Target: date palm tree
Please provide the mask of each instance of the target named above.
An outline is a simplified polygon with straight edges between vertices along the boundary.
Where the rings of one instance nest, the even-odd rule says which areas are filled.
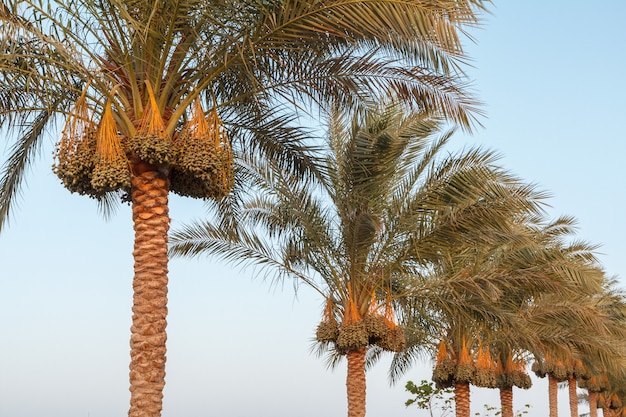
[[[624,344],[625,335],[623,297],[615,286],[615,281],[607,279],[598,265],[588,262],[592,257],[580,242],[575,245],[575,252],[568,248],[562,248],[569,256],[578,257],[578,267],[589,285],[585,288],[579,286],[576,292],[567,296],[563,294],[547,294],[536,300],[535,304],[525,313],[535,329],[538,339],[537,348],[534,352],[536,360],[532,368],[539,377],[548,377],[550,415],[554,417],[558,416],[557,387],[558,382],[567,382],[569,390],[570,415],[578,415],[577,386],[587,388],[589,393],[591,414],[596,414],[597,394],[607,389],[607,384],[603,379],[609,369],[615,375],[612,379],[622,382],[626,348]]]
[[[513,388],[529,389],[532,385],[532,381],[526,368],[526,357],[525,353],[500,344],[502,350],[498,352],[497,358],[496,381],[496,385],[499,391],[501,413],[502,417],[514,417],[513,400]]]
[[[417,336],[409,339],[409,349],[396,355],[392,364],[391,377],[396,380],[409,369],[415,359],[430,353],[434,360],[433,379],[439,388],[454,387],[456,417],[468,417],[470,413],[470,384],[490,388],[500,388],[504,416],[512,413],[512,386],[530,387],[530,380],[523,367],[523,351],[513,341],[517,338],[522,346],[531,345],[532,336],[524,333],[516,314],[517,304],[524,299],[530,299],[545,291],[563,289],[559,278],[539,267],[543,262],[544,254],[527,224],[529,212],[521,211],[515,200],[518,196],[513,194],[501,200],[487,218],[492,220],[480,220],[476,211],[468,213],[469,227],[454,222],[447,233],[454,237],[442,238],[433,233],[432,240],[442,240],[439,251],[431,261],[435,266],[421,285],[423,291],[408,299],[403,309],[408,333]],[[476,206],[484,205],[490,200],[482,199]],[[447,241],[448,247],[443,251],[443,241]]]
[[[585,358],[584,365],[587,373],[586,378],[578,379],[578,385],[587,391],[590,411],[590,417],[597,417],[597,409],[605,406],[607,393],[610,389],[611,383],[619,387],[623,386],[623,381],[625,380],[623,366],[616,360],[612,361],[608,364],[599,358],[590,355]],[[598,302],[598,310],[619,327],[624,328],[626,317],[626,298],[623,290],[619,288],[617,280],[605,278],[602,292],[597,296]]]
[[[598,376],[592,374],[588,379],[584,379],[580,381],[579,386],[587,391],[587,398],[590,410],[589,417],[598,417],[598,408],[601,408],[601,397],[606,389],[605,385],[600,383]]]
[[[251,183],[258,191],[236,205],[216,204],[212,220],[192,224],[173,234],[171,250],[174,255],[188,256],[213,255],[237,264],[244,263],[264,266],[276,272],[278,277],[292,277],[317,291],[324,300],[325,306],[316,336],[320,353],[329,352],[331,364],[336,364],[344,355],[347,360],[348,417],[365,416],[366,380],[365,376],[367,352],[400,351],[405,347],[405,334],[398,320],[398,301],[412,292],[422,293],[414,274],[426,274],[428,266],[426,260],[443,249],[418,240],[425,229],[449,228],[450,224],[470,226],[476,221],[493,224],[492,231],[504,217],[488,216],[509,196],[506,205],[536,209],[538,204],[532,187],[520,186],[517,180],[496,165],[497,154],[480,149],[470,149],[446,156],[442,154],[451,133],[434,139],[438,123],[426,113],[406,113],[396,104],[372,107],[366,111],[343,112],[336,110],[330,117],[326,162],[313,183],[288,174],[257,160],[247,161]],[[478,287],[486,282],[464,280],[460,275],[459,280]]]
[[[454,387],[457,417],[469,416],[469,384],[500,389],[503,416],[512,416],[512,386],[530,388],[530,381],[522,361],[532,353],[538,354],[540,345],[560,355],[585,352],[599,354],[619,362],[618,357],[623,336],[623,324],[610,320],[597,309],[598,301],[593,297],[601,287],[603,276],[594,261],[593,246],[580,242],[565,246],[564,236],[572,231],[573,219],[564,217],[548,224],[523,212],[512,212],[502,218],[504,223],[510,222],[508,234],[499,233],[500,241],[479,240],[481,235],[492,236],[494,232],[487,225],[476,222],[477,228],[455,228],[453,234],[443,235],[449,247],[439,253],[438,267],[427,280],[431,286],[431,294],[425,294],[408,303],[405,316],[412,320],[407,327],[409,334],[425,334],[429,337],[409,339],[409,349],[396,355],[391,372],[394,379],[407,370],[410,362],[429,346],[437,346],[433,380],[441,387]],[[448,292],[437,287],[437,282],[449,282],[452,287],[460,276],[473,277],[476,281],[491,277],[498,277],[490,282],[490,292],[485,296],[485,285],[473,287],[458,285],[456,292]],[[596,328],[603,333],[599,341]],[[435,320],[430,322],[423,318],[430,316]]]
[[[536,298],[524,308],[523,314],[537,338],[536,347],[528,349],[535,355],[536,360],[532,368],[539,377],[548,377],[550,417],[558,416],[557,387],[558,382],[567,382],[569,394],[570,415],[578,415],[578,405],[577,386],[579,381],[584,381],[593,376],[589,369],[613,367],[620,369],[623,365],[625,328],[622,320],[608,313],[607,306],[611,305],[615,306],[616,293],[608,290],[608,283],[602,270],[595,257],[595,247],[585,242],[577,241],[566,243],[565,238],[573,233],[574,219],[563,217],[545,228],[542,234],[542,240],[560,259],[555,266],[563,273],[563,278],[569,282],[568,287],[573,290],[566,293],[558,292],[547,292]]]
[[[65,125],[57,145],[53,170],[67,190],[97,199],[107,211],[119,200],[131,203],[135,231],[133,323],[131,329],[130,416],[160,416],[164,383],[167,303],[167,247],[169,223],[168,200],[170,192],[193,198],[220,199],[234,187],[233,152],[251,153],[274,159],[282,167],[304,173],[313,163],[304,151],[306,134],[294,124],[297,111],[324,106],[329,99],[344,105],[360,104],[364,92],[392,92],[421,110],[438,112],[469,129],[477,113],[475,102],[463,89],[461,33],[478,22],[478,14],[484,7],[482,0],[460,0],[422,3],[393,0],[366,1],[238,0],[162,0],[150,2],[133,0],[53,0],[49,2],[6,0],[0,6],[0,126],[10,132],[11,147],[0,178],[0,229],[10,214],[26,172],[55,122]]]
[[[593,321],[597,323],[601,322],[596,315],[580,321],[580,315],[576,313],[551,316],[542,322],[547,329],[537,330],[536,325],[540,323],[541,312],[536,311],[541,304],[537,301],[553,296],[558,299],[552,301],[560,306],[569,302],[569,307],[583,311],[582,295],[596,293],[600,288],[603,276],[596,264],[594,253],[595,246],[580,241],[566,247],[565,239],[573,234],[574,218],[563,216],[549,223],[541,222],[532,225],[534,239],[543,255],[534,262],[534,268],[539,268],[549,275],[556,277],[561,284],[557,291],[550,289],[529,297],[522,287],[502,297],[508,299],[508,306],[513,308],[513,312],[522,317],[519,327],[524,335],[518,332],[502,335],[493,347],[498,353],[502,370],[499,380],[499,385],[503,417],[512,417],[512,386],[516,385],[521,388],[529,388],[530,384],[525,384],[523,380],[514,376],[520,371],[526,372],[525,367],[513,366],[511,360],[515,353],[526,359],[530,359],[530,352],[538,352],[537,347],[548,344],[557,345],[562,348],[562,340],[555,335],[563,335],[563,329],[570,329]],[[582,368],[579,364],[570,376],[582,373]],[[594,342],[593,338],[583,336],[580,341]],[[543,306],[552,311],[553,304],[548,302]],[[530,309],[534,314],[526,314],[526,309]],[[522,384],[513,384],[517,378]],[[526,375],[525,379],[529,383],[530,379]]]

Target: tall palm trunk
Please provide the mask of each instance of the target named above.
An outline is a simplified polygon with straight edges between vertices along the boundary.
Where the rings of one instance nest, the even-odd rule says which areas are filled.
[[[501,417],[513,417],[513,387],[501,387],[500,390],[501,412]]]
[[[589,391],[588,389],[589,406],[590,412],[590,417],[598,417],[598,415],[597,408],[598,410],[597,403],[598,393],[595,391]]]
[[[459,382],[454,382],[455,404],[455,413],[456,417],[470,417],[470,387],[469,383]]]
[[[364,417],[366,413],[366,387],[365,360],[366,348],[353,351],[347,352],[347,377],[346,381],[348,402],[348,417]]]
[[[557,379],[550,374],[548,374],[548,382],[549,404],[549,417],[558,417],[558,384]]]
[[[571,417],[578,417],[578,403],[577,386],[577,382],[575,376],[569,376],[568,379],[569,403],[570,409],[570,413]]]
[[[169,179],[152,166],[141,165],[137,166],[132,181],[132,213],[135,232],[134,256],[133,305],[132,309],[130,383],[131,395],[129,417],[157,417],[161,416],[163,392],[165,381],[167,297],[168,272],[167,237],[169,226],[168,203]]]

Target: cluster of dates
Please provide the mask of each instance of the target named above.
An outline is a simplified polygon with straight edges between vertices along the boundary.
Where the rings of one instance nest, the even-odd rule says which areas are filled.
[[[140,161],[163,168],[169,173],[171,191],[180,195],[201,199],[222,197],[230,191],[234,183],[233,157],[225,132],[207,131],[200,134],[191,134],[187,129],[175,134],[173,139],[167,138],[163,132],[139,133],[130,139],[120,136],[115,138],[120,151],[104,156],[98,151],[98,137],[95,131],[89,131],[77,136],[68,135],[59,142],[55,151],[55,161],[53,171],[69,191],[101,200],[107,193],[117,191],[129,193],[133,162]]]
[[[448,351],[445,346],[441,341],[432,377],[438,388],[447,388],[452,386],[456,383],[468,383],[480,387],[491,388],[510,387],[514,386],[525,389],[531,388],[532,380],[525,370],[522,362],[515,364],[511,363],[506,366],[500,366],[491,358],[489,350],[480,348],[475,358],[471,356],[468,348],[464,345],[457,354]]]
[[[130,166],[126,158],[119,156],[108,160],[97,154],[97,140],[94,132],[89,132],[78,140],[68,140],[64,139],[59,142],[55,151],[55,163],[52,170],[61,180],[65,188],[71,192],[89,196],[99,200],[107,193],[119,190],[126,192],[130,192]]]
[[[371,345],[375,345],[387,351],[399,352],[405,349],[406,345],[406,341],[402,327],[390,321],[381,315],[371,314],[353,323],[340,325],[334,320],[324,320],[318,326],[316,333],[316,338],[319,342],[328,343],[334,343],[336,350],[342,354],[364,348]]]

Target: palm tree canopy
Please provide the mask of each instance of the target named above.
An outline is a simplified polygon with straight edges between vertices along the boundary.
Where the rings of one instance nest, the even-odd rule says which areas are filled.
[[[301,153],[303,132],[293,127],[295,113],[313,104],[322,105],[330,98],[344,105],[362,102],[363,91],[394,92],[424,111],[438,111],[469,129],[479,112],[475,101],[464,91],[461,70],[464,59],[461,33],[478,23],[487,1],[465,0],[430,2],[405,2],[394,0],[369,2],[272,0],[212,1],[189,0],[146,2],[115,0],[96,2],[88,0],[55,1],[44,4],[32,1],[13,0],[2,4],[0,42],[7,53],[1,61],[0,126],[9,129],[16,138],[2,172],[0,183],[0,226],[9,214],[12,201],[50,123],[65,119],[67,138],[103,131],[102,125],[112,126],[110,135],[99,134],[90,149],[109,163],[129,149],[135,158],[172,168],[177,162],[163,155],[192,126],[198,98],[202,100],[201,108],[214,123],[215,131],[228,132],[230,139],[247,152],[257,151],[302,169],[308,163]],[[128,183],[121,173],[119,180],[95,185],[65,174],[61,160],[58,172],[67,188],[109,203]],[[180,169],[173,177],[172,191],[193,197],[210,198],[222,193],[208,185],[200,190],[190,188]],[[153,143],[142,138],[155,136],[164,140]],[[227,137],[213,133],[222,144]]]
[[[467,149],[455,154],[442,155],[452,131],[437,135],[438,121],[427,114],[406,112],[396,103],[386,104],[365,111],[343,112],[336,110],[329,119],[328,151],[325,164],[314,181],[305,181],[257,160],[246,160],[250,182],[260,192],[252,194],[238,205],[214,204],[214,221],[196,222],[173,234],[171,250],[174,255],[195,256],[206,254],[217,255],[231,262],[261,264],[311,286],[330,302],[334,318],[341,322],[348,313],[360,319],[371,313],[373,306],[386,306],[411,294],[418,298],[429,293],[433,259],[441,259],[457,238],[477,246],[512,240],[512,213],[540,211],[543,195],[497,166],[497,154],[480,149]],[[465,273],[447,287],[450,291],[473,288],[482,296],[493,301],[496,278],[488,274],[470,281]]]
[[[480,234],[493,235],[486,224],[473,231],[471,240],[462,228],[455,228],[457,236],[440,256],[431,276],[423,278],[422,293],[404,300],[408,350],[396,354],[391,370],[392,381],[396,379],[408,369],[413,360],[429,348],[431,358],[436,359],[434,377],[439,384],[446,387],[458,378],[480,386],[498,387],[497,371],[502,375],[500,383],[511,385],[514,379],[506,380],[505,373],[520,374],[515,359],[521,364],[533,355],[537,357],[551,356],[567,363],[574,358],[588,362],[592,357],[598,363],[611,363],[621,370],[623,358],[623,322],[610,317],[604,310],[608,304],[616,306],[603,294],[604,276],[595,259],[595,246],[581,241],[566,242],[573,232],[574,218],[562,217],[550,222],[543,221],[541,216],[528,216],[510,211],[508,235],[500,235],[500,240],[480,241]],[[499,362],[499,371],[496,362],[480,364],[486,351]],[[481,371],[481,366],[491,366],[493,375],[487,379]],[[526,375],[522,381],[517,375],[518,386],[527,387],[529,380]],[[459,364],[468,369],[459,371]]]

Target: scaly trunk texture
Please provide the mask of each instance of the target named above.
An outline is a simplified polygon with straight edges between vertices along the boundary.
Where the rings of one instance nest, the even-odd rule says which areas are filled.
[[[135,236],[134,252],[133,311],[131,334],[130,388],[131,393],[129,417],[160,417],[162,408],[163,390],[165,383],[167,298],[168,272],[167,237],[170,221],[168,211],[169,180],[152,166],[138,166],[132,179],[132,207]]]
[[[501,413],[501,417],[513,417],[513,387],[504,387],[500,389]]]
[[[570,412],[571,417],[578,417],[578,405],[577,386],[577,382],[575,377],[571,376],[568,379],[569,400]]]
[[[598,393],[594,391],[588,391],[589,403],[590,413],[590,417],[598,417],[597,407],[597,403]]]
[[[347,358],[347,377],[346,381],[348,406],[348,417],[364,417],[366,413],[366,388],[365,359],[366,349],[360,349],[355,351],[351,351],[346,354]]]
[[[558,400],[557,396],[558,392],[558,384],[556,379],[550,374],[548,374],[548,380],[549,402],[549,417],[558,417]]]
[[[470,417],[470,388],[469,383],[458,383],[454,382],[455,406],[455,413],[456,417]]]
[[[612,417],[612,411],[609,407],[609,405],[605,405],[603,408],[603,417]],[[608,400],[607,401],[608,403]]]

